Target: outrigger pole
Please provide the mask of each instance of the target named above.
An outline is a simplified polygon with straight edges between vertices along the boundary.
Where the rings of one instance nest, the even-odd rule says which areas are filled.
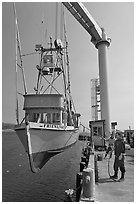
[[[18,91],[17,78],[17,74],[18,66],[22,71],[23,80],[24,88],[24,92],[26,96],[27,93],[26,84],[24,70],[22,63],[22,60],[21,45],[19,33],[18,22],[17,15],[16,11],[15,2],[13,2],[14,15],[15,21],[15,35],[16,47],[15,51],[16,49],[15,54],[15,73],[16,89],[16,120],[18,125],[19,123],[19,115],[18,100]],[[18,64],[18,55],[19,53],[20,63],[21,64]]]

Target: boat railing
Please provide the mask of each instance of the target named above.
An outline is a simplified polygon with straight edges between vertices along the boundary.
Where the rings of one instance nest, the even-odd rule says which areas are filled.
[[[46,128],[49,129],[47,128],[56,129],[61,129],[72,128],[70,127],[75,128],[72,126],[66,126],[63,124],[50,124],[46,123],[45,125],[45,123],[41,123],[29,122],[30,128],[44,128],[42,129]]]

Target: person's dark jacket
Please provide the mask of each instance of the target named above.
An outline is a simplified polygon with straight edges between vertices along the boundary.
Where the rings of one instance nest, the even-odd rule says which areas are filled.
[[[114,144],[114,152],[116,157],[118,157],[122,154],[121,153],[125,154],[125,144],[123,140],[119,138],[119,139],[116,140]]]

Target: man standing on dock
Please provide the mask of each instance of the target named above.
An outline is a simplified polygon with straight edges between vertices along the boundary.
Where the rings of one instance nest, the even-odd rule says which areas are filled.
[[[121,179],[120,177],[119,181],[123,181],[124,180],[125,170],[126,172],[124,164],[125,150],[125,144],[122,138],[122,134],[119,132],[117,132],[116,135],[116,140],[114,144],[114,151],[115,155],[114,166],[114,175],[109,178],[113,179],[117,179],[118,177],[118,168],[120,168],[121,174]]]

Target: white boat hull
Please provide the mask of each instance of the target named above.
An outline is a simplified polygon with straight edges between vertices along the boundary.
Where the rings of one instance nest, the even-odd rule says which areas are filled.
[[[79,133],[79,129],[72,126],[62,127],[57,125],[57,126],[40,124],[30,122],[27,126],[25,125],[16,128],[15,130],[25,149],[29,156],[30,165],[32,172],[36,172],[43,167],[46,162],[53,156],[57,154],[62,152],[74,144],[75,144],[78,139]]]

